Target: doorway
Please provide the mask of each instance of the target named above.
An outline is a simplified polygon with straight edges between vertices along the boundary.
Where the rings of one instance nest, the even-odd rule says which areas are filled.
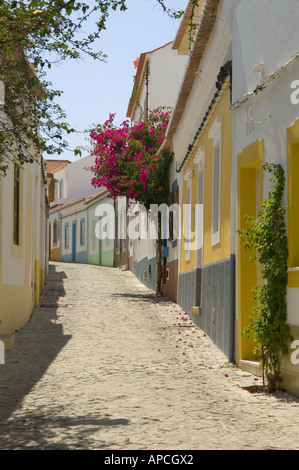
[[[246,228],[245,216],[256,216],[260,210],[261,204],[263,184],[262,171],[261,167],[263,160],[263,141],[254,143],[245,149],[238,157],[238,195],[237,199],[238,209],[238,229],[242,230]],[[254,341],[241,332],[248,326],[249,321],[254,305],[252,289],[261,282],[260,270],[260,266],[250,260],[250,256],[254,256],[254,253],[244,247],[242,240],[239,235],[238,242],[238,326],[239,360],[257,360],[254,351],[255,346]]]

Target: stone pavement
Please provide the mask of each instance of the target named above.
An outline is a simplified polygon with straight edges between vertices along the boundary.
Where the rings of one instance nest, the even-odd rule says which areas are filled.
[[[197,328],[177,305],[169,300],[158,297],[139,282],[132,273],[113,268],[59,263],[51,263],[45,289],[29,323],[16,333],[16,347],[6,353],[6,363],[0,366],[0,449],[70,450],[74,449],[125,450],[220,450],[299,449],[299,399],[283,392],[269,395],[249,393],[245,388],[260,384],[261,380],[227,362],[226,358],[207,336]]]

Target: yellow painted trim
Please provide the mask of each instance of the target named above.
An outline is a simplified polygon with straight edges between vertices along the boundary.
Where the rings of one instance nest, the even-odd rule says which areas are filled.
[[[60,261],[60,246],[56,248],[52,248],[50,251],[50,258],[49,256],[50,261]]]
[[[192,203],[195,203],[197,198],[197,187],[198,181],[193,160],[198,151],[201,147],[205,149],[204,178],[204,198],[203,243],[203,266],[224,259],[229,258],[231,250],[231,176],[232,154],[232,113],[230,109],[230,92],[229,85],[227,84],[204,129],[188,159],[184,168],[184,176],[189,170],[193,171],[192,180]],[[218,116],[222,118],[221,126],[222,130],[221,143],[221,186],[220,209],[220,240],[216,245],[211,246],[212,232],[212,193],[213,171],[213,140],[209,136],[210,129]],[[182,237],[180,263],[180,272],[184,272],[192,270],[196,268],[196,250],[191,251],[189,261],[185,261],[185,253],[183,237],[183,225],[182,227]],[[182,191],[182,204],[186,204],[187,183],[184,179]],[[192,230],[196,230],[193,218],[190,226]]]
[[[292,203],[292,208],[288,215],[288,248],[289,252],[288,267],[299,267],[299,246],[298,242],[299,238],[299,226],[298,222],[299,212],[299,192],[298,187],[299,165],[299,119],[291,126],[287,130],[287,191],[288,203]],[[299,273],[295,272],[288,272],[288,287],[299,287]]]
[[[262,164],[264,159],[264,141],[259,141],[252,144],[244,149],[242,153],[238,155],[237,160],[237,219],[238,229],[242,229],[246,228],[245,215],[256,215],[257,202],[256,197],[257,192],[256,179],[256,170],[260,170],[260,178],[259,199],[258,204],[260,207],[262,201],[263,189]],[[252,297],[252,289],[257,283],[257,268],[256,264],[250,261],[249,257],[252,253],[244,248],[242,241],[239,236],[238,241],[238,262],[237,267],[238,275],[238,323],[237,328],[238,336],[237,340],[239,355],[238,360],[249,360],[256,359],[253,350],[255,346],[253,340],[248,338],[242,331],[248,324],[248,320],[251,315],[251,310],[254,305]]]
[[[19,328],[26,324],[29,319],[33,309],[32,288],[28,286],[0,285],[0,296],[1,300],[0,305],[0,316],[1,320],[0,327],[0,335],[9,335]]]
[[[204,134],[205,140],[201,142],[200,146],[205,146],[204,189],[204,235],[203,264],[204,266],[230,257],[231,251],[231,181],[232,159],[232,113],[230,107],[230,90],[228,82],[226,87],[218,102],[213,114],[210,119]],[[212,244],[212,225],[213,203],[213,166],[214,140],[208,136],[217,116],[222,118],[221,125],[221,172],[220,195],[220,224],[219,231],[220,239],[214,244]]]
[[[35,195],[36,195],[38,180],[35,181],[35,187],[32,177],[32,166],[28,164],[21,170],[20,186],[21,197],[20,200],[20,236],[21,246],[13,244],[13,240],[3,240],[3,225],[4,221],[3,208],[5,203],[3,198],[4,194],[3,185],[1,185],[1,218],[0,222],[1,238],[1,245],[0,250],[8,249],[12,256],[18,256],[23,259],[19,261],[25,265],[25,285],[4,285],[0,282],[0,336],[12,338],[15,331],[28,322],[34,307],[38,305],[40,292],[44,287],[45,283],[45,268],[40,266],[40,261],[36,259],[32,262],[34,255],[33,251],[35,247],[36,237],[36,229],[43,219],[44,211],[42,210],[37,215],[34,206],[34,197],[33,192],[35,188]],[[3,260],[0,255],[0,280],[2,282],[3,266]],[[32,287],[32,276],[34,285]],[[35,257],[39,257],[38,252]]]
[[[298,287],[299,285],[299,272],[297,271],[293,271],[295,272],[288,272],[288,287]]]
[[[23,247],[18,245],[15,245],[13,242],[11,249],[11,256],[21,258],[23,257]]]
[[[187,202],[187,193],[188,181],[184,179],[183,184],[182,210],[181,230],[182,236],[181,251],[180,272],[184,272],[189,271],[195,269],[196,265],[196,250],[191,248],[190,253],[190,259],[186,260],[185,248],[184,229],[184,206]],[[190,169],[192,173],[191,180],[192,184],[191,191],[191,205],[193,206],[195,200],[194,198],[196,186],[194,166],[192,157],[191,159],[190,157],[184,170],[184,176]],[[195,230],[194,226],[194,222],[193,211],[191,211],[191,224],[190,228],[193,234]],[[196,240],[194,238],[194,244],[194,248]]]

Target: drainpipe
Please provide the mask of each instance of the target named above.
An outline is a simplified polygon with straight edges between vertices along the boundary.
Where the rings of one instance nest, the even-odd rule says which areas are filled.
[[[147,121],[147,117],[149,110],[149,65],[147,61],[146,64],[145,78],[146,82],[146,107],[145,111],[146,119]]]

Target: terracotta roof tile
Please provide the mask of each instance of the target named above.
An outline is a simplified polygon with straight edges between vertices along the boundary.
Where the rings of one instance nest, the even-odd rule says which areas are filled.
[[[46,159],[44,161],[46,165],[46,169],[47,173],[51,173],[55,170],[59,168],[65,167],[71,163],[71,161],[66,160],[62,160]]]

